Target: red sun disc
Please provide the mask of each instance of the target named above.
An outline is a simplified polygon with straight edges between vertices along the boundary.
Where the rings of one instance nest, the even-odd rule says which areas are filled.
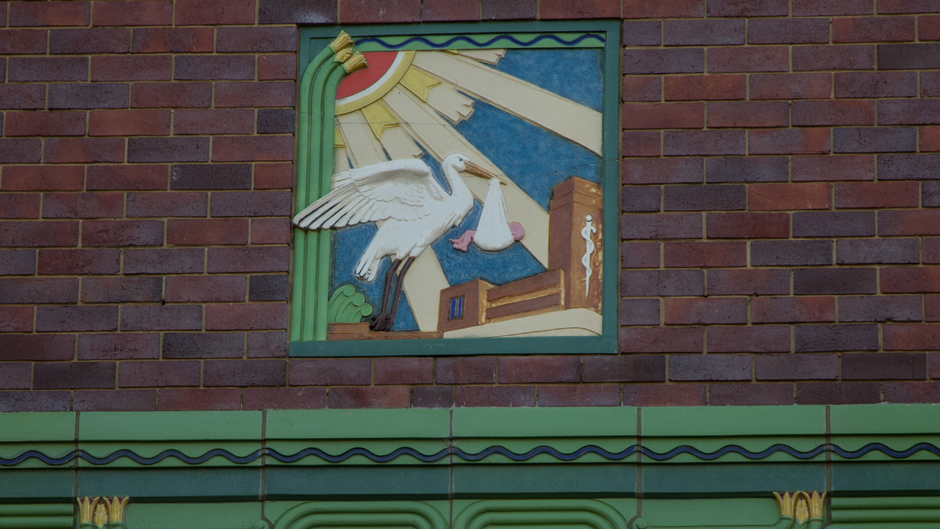
[[[368,88],[377,82],[382,76],[386,74],[394,62],[397,52],[365,52],[364,55],[369,66],[350,74],[343,79],[339,85],[337,90],[336,99],[340,99],[354,95]]]

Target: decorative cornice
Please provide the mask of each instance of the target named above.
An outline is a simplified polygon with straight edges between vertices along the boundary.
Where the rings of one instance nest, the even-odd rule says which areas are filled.
[[[386,463],[405,456],[411,457],[422,463],[433,463],[451,456],[467,462],[481,461],[492,456],[502,456],[516,462],[524,462],[541,455],[548,455],[560,461],[570,462],[587,455],[596,455],[610,461],[620,461],[638,454],[656,461],[666,461],[682,455],[689,455],[704,461],[712,461],[729,454],[736,454],[751,460],[761,460],[776,454],[785,454],[799,460],[809,460],[828,452],[845,459],[858,459],[872,452],[877,452],[895,459],[905,459],[924,451],[940,456],[940,448],[930,443],[919,443],[906,450],[900,451],[894,450],[880,443],[871,443],[857,450],[845,450],[834,444],[821,445],[809,451],[800,451],[787,445],[777,444],[756,453],[736,445],[728,445],[713,452],[705,452],[690,446],[680,446],[665,452],[657,452],[642,446],[635,445],[618,452],[612,452],[595,445],[588,445],[571,452],[563,452],[549,446],[540,446],[519,454],[502,446],[490,446],[478,452],[468,452],[456,447],[449,447],[432,454],[426,454],[409,447],[402,447],[385,454],[377,454],[366,448],[352,448],[339,454],[331,454],[318,448],[310,447],[291,454],[284,454],[272,448],[262,448],[244,456],[238,456],[224,449],[213,449],[195,457],[189,456],[176,449],[165,450],[152,457],[142,456],[129,449],[117,450],[103,457],[93,455],[84,450],[76,450],[60,457],[51,457],[39,451],[28,450],[12,458],[0,458],[0,466],[14,466],[31,459],[36,459],[46,464],[56,466],[80,459],[93,465],[107,465],[120,458],[127,458],[141,465],[152,465],[171,458],[193,465],[201,464],[215,457],[221,457],[235,464],[248,464],[266,456],[283,463],[293,463],[308,457],[314,457],[330,463],[340,463],[356,456],[362,456],[376,463]]]

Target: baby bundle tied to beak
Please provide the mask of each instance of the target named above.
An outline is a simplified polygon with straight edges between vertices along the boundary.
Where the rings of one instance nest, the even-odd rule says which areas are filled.
[[[481,215],[473,240],[482,250],[497,251],[505,249],[512,245],[515,239],[509,225],[508,214],[500,183],[495,179],[491,179]]]

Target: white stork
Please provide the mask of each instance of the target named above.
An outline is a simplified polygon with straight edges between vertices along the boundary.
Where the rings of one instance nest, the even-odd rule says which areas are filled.
[[[394,160],[353,169],[335,175],[332,191],[309,206],[295,216],[292,222],[298,227],[309,230],[333,229],[369,222],[380,222],[378,231],[355,267],[354,275],[365,281],[373,281],[377,274],[381,259],[388,255],[393,261],[387,273],[380,310],[369,325],[375,331],[388,331],[393,324],[404,277],[415,258],[454,226],[459,225],[473,207],[473,196],[460,176],[462,172],[503,182],[500,177],[469,161],[465,154],[451,154],[442,161],[441,168],[451,190],[449,196],[435,179],[429,166],[420,160]],[[391,306],[387,307],[391,283],[397,271],[398,277]]]

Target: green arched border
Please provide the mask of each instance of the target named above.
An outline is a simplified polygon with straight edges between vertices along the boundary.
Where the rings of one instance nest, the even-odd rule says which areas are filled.
[[[595,529],[627,529],[627,525],[622,515],[611,507],[599,501],[587,499],[553,499],[551,500],[519,500],[510,502],[503,500],[483,500],[467,506],[454,520],[453,529],[484,529],[491,526],[517,527],[530,526],[547,526],[556,525],[568,527],[585,526]]]
[[[341,63],[333,60],[334,52],[328,45],[314,57],[303,74],[300,85],[297,170],[295,193],[295,211],[299,211],[330,190],[330,179],[322,177],[333,173],[333,127],[322,127],[323,123],[333,124],[337,86],[346,73]],[[328,231],[309,231],[296,229],[294,235],[293,283],[292,288],[293,300],[290,338],[291,342],[300,341],[325,340],[327,321],[327,299],[325,294],[329,285],[330,235]]]
[[[441,514],[431,506],[422,502],[410,501],[388,502],[363,501],[359,502],[312,502],[299,505],[289,510],[279,517],[273,529],[311,529],[319,527],[391,527],[395,528],[408,527],[415,529],[447,529],[448,525]]]

